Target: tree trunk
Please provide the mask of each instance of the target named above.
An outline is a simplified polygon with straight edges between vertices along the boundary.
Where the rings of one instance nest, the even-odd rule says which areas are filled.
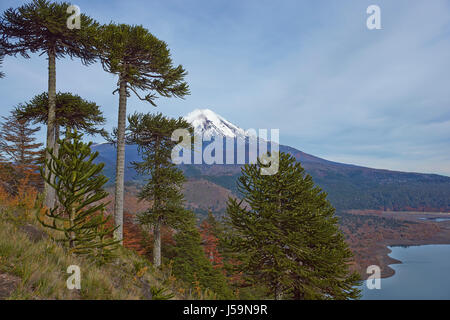
[[[298,288],[294,288],[293,293],[294,291],[294,300],[304,300],[305,298],[304,292],[303,292]]]
[[[60,138],[60,125],[55,120],[55,139],[54,150],[53,154],[57,157],[59,153],[60,145],[59,146],[58,141]],[[53,206],[55,207],[60,205],[59,199],[58,198],[56,194],[56,190],[51,189],[55,192]]]
[[[153,210],[159,215],[156,222],[154,226],[154,233],[153,231],[154,239],[154,243],[153,256],[154,266],[158,268],[161,264],[161,232],[160,230],[162,222],[162,218],[160,215],[160,199],[158,195],[158,192],[154,192],[155,194],[153,206]],[[160,165],[157,159],[159,155],[160,139],[157,135],[155,142],[155,158],[154,170],[152,179],[157,183],[156,189],[159,184],[159,171]]]
[[[161,222],[159,218],[158,220],[154,226],[154,233],[153,231],[154,239],[154,243],[153,256],[154,266],[158,268],[159,267],[161,266]]]
[[[74,224],[75,215],[75,211],[73,207],[69,213],[69,224],[70,228],[73,228],[75,223]],[[71,249],[75,247],[75,233],[74,231],[70,231],[70,237],[69,244],[69,248],[71,248]]]
[[[281,289],[281,286],[278,282],[275,287],[275,300],[282,300],[283,293]]]
[[[59,152],[59,144],[57,142],[60,138],[60,127],[57,123],[55,126],[55,143],[54,154],[57,156]]]
[[[115,226],[119,228],[115,232],[115,239],[122,241],[123,237],[123,210],[124,188],[124,175],[125,153],[125,137],[126,115],[127,91],[126,82],[120,74],[119,103],[118,123],[117,136],[117,153],[116,170],[115,193],[114,216]]]
[[[46,147],[51,149],[55,149],[56,110],[56,59],[54,51],[48,51],[48,103],[49,101],[48,113],[47,136]],[[44,189],[45,195],[45,205],[49,208],[54,208],[56,194],[55,191],[49,184],[45,183]],[[49,160],[51,159],[50,155],[47,151],[46,155],[46,159]],[[50,180],[52,181],[54,177],[51,174]],[[46,169],[46,175],[48,175],[48,169]]]

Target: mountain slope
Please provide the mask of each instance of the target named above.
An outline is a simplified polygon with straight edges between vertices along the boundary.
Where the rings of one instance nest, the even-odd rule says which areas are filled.
[[[292,154],[313,178],[316,184],[328,193],[328,198],[337,209],[364,209],[403,210],[450,211],[450,177],[430,174],[411,173],[369,168],[348,164],[334,162],[319,158],[288,146],[280,145],[280,151]],[[241,165],[235,164],[219,164],[210,165],[204,164],[184,164],[179,166],[190,180],[187,186],[195,189],[199,196],[188,200],[188,205],[204,212],[212,205],[208,200],[211,189],[215,189],[219,186],[238,196],[236,185],[236,180],[240,173]],[[218,135],[223,137],[242,138],[247,139],[246,150],[247,161],[249,152],[248,137],[246,131],[236,126],[210,110],[195,110],[184,118],[191,123],[197,131],[207,136]],[[106,176],[114,178],[115,150],[111,144],[101,144],[92,147],[101,154],[98,159],[106,164],[105,168]],[[144,178],[139,176],[127,164],[125,175],[127,183],[142,183]],[[140,160],[136,146],[126,146],[126,159],[127,163]],[[194,188],[193,181],[208,180],[211,185],[198,189]],[[219,192],[222,196],[221,205],[215,209],[223,213],[223,204],[227,197],[226,192]]]
[[[246,132],[242,129],[234,125],[222,117],[216,114],[212,111],[208,109],[196,109],[184,117],[185,120],[190,123],[193,127],[195,132],[199,132],[208,137],[220,135],[226,137],[238,138],[236,137],[244,138],[247,136]]]
[[[132,250],[119,246],[115,262],[99,266],[87,257],[73,255],[50,237],[51,231],[42,228],[26,207],[8,204],[4,198],[0,203],[0,299],[27,300],[98,300],[113,299],[118,300],[155,299],[154,293],[156,289],[165,289],[169,282],[166,275],[152,267],[149,261]],[[66,283],[69,276],[67,270],[70,265],[79,266],[82,276],[82,285],[80,290],[68,290]],[[178,293],[178,289],[186,289],[177,284],[178,288],[173,288],[174,299],[192,299],[192,295],[184,297]],[[171,292],[168,287],[166,294]]]

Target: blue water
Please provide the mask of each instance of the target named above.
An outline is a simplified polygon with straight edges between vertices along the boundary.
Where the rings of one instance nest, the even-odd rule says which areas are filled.
[[[450,245],[425,245],[421,246],[401,247],[388,247],[393,251],[388,255],[403,262],[400,264],[389,265],[395,270],[395,275],[391,277],[381,279],[381,289],[375,289],[369,290],[365,281],[362,287],[362,299],[370,300],[379,299],[450,299]]]
[[[450,218],[419,218],[420,220],[431,221],[437,222],[450,221]]]

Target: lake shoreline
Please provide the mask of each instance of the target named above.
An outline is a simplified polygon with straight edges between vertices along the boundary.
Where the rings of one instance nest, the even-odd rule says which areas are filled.
[[[390,241],[384,245],[383,256],[381,260],[384,264],[379,267],[385,272],[382,272],[381,278],[387,278],[391,277],[395,275],[395,270],[389,266],[391,265],[400,264],[404,263],[397,259],[390,257],[389,255],[393,251],[388,247],[403,247],[407,246],[410,247],[414,246],[435,245],[450,245],[450,239],[445,238],[445,239],[440,238],[443,236],[438,234],[431,239],[417,240],[404,240]],[[449,233],[445,232],[445,236],[447,237]]]
[[[376,223],[369,224],[365,223],[350,232],[353,237],[350,241],[351,248],[355,255],[355,262],[354,269],[358,271],[364,281],[370,275],[366,273],[367,267],[371,265],[376,265],[380,267],[381,271],[381,278],[388,278],[395,275],[395,271],[391,266],[397,264],[402,264],[402,261],[388,256],[392,252],[388,247],[405,246],[442,245],[450,244],[450,220],[437,222],[434,219],[450,218],[450,213],[446,212],[423,212],[401,211],[390,211],[354,210],[349,210],[348,213],[356,217],[368,218],[375,217],[377,223],[381,219],[388,219],[385,221],[396,221],[402,227],[392,228],[384,228]],[[356,239],[353,235],[357,235]]]
[[[399,264],[390,266],[396,271],[394,276],[384,278],[379,282],[380,286],[375,291],[371,286],[367,286],[370,281],[363,282],[360,287],[363,300],[446,300],[450,299],[450,278],[442,274],[442,270],[449,270],[450,266],[450,244],[426,244],[422,245],[400,246],[389,247],[392,257],[405,262]]]

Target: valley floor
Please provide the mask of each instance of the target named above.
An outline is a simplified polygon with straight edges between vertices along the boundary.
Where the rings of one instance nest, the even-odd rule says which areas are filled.
[[[450,244],[450,213],[435,213],[406,211],[402,212],[363,210],[351,210],[342,215],[343,223],[342,229],[346,235],[349,244],[355,255],[355,264],[354,268],[359,271],[364,279],[368,276],[366,272],[368,266],[373,265],[378,265],[381,269],[381,276],[384,278],[394,275],[394,270],[388,265],[402,262],[387,256],[391,252],[388,246],[411,246],[431,244]]]

